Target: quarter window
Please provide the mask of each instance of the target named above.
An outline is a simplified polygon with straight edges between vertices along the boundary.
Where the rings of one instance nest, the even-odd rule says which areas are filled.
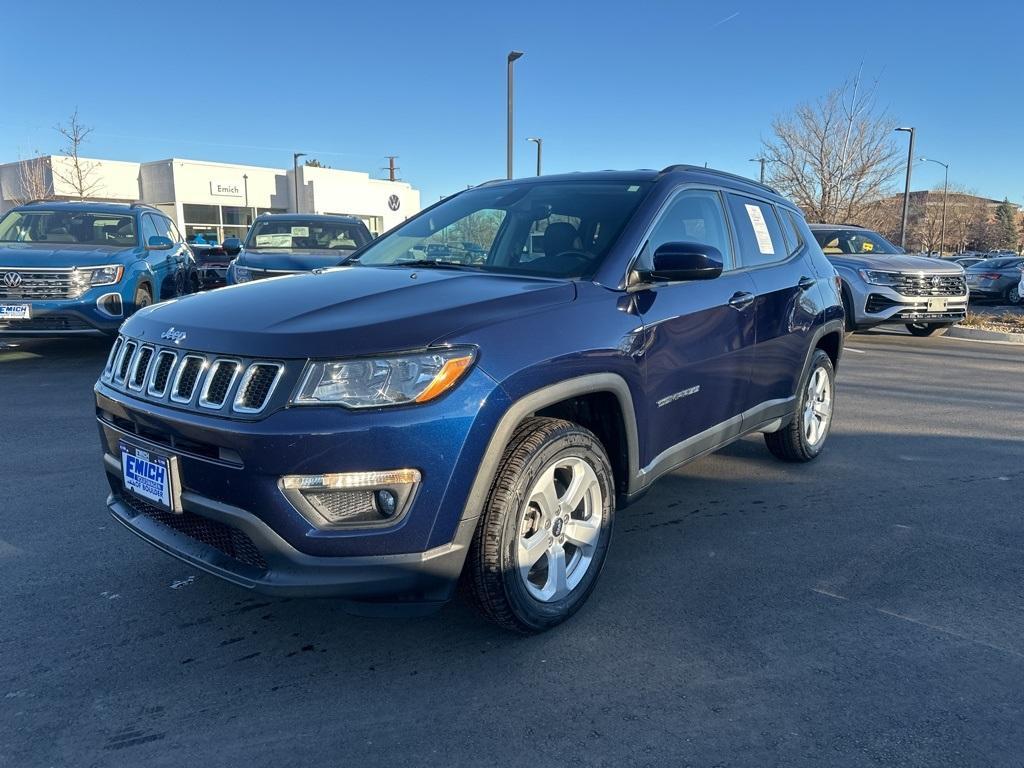
[[[688,190],[679,194],[670,204],[656,224],[641,258],[642,266],[650,268],[654,253],[661,245],[671,242],[690,242],[713,246],[720,251],[726,267],[731,263],[730,239],[720,195],[716,192],[708,190]]]
[[[772,205],[746,196],[728,194],[730,209],[739,240],[741,264],[746,267],[754,267],[786,259],[789,254],[779,221]]]

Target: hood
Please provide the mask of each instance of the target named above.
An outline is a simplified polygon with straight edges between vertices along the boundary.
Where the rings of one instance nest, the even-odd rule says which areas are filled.
[[[908,272],[925,272],[933,274],[962,274],[962,269],[959,265],[932,258],[902,254],[826,254],[826,258],[836,267],[846,267],[852,269],[863,269],[883,271]]]
[[[301,271],[338,266],[343,260],[348,258],[355,250],[329,250],[270,250],[246,249],[238,256],[237,265],[255,269],[272,270]]]
[[[134,314],[123,326],[124,333],[156,343],[170,326],[187,335],[178,345],[182,349],[243,356],[286,358],[359,356],[420,348],[449,338],[460,329],[505,320],[571,301],[576,294],[573,282],[433,269],[358,266],[258,280],[158,304]]]
[[[134,253],[134,248],[108,248],[92,246],[72,245],[48,246],[36,243],[0,243],[0,269],[5,267],[46,268],[99,266],[114,263],[125,263],[125,257]]]

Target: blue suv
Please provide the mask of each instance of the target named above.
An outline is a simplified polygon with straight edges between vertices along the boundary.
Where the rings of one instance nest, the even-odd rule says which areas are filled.
[[[785,461],[806,462],[820,454],[829,434],[845,322],[837,277],[796,208],[766,186],[703,168],[672,166],[661,171],[583,173],[484,184],[441,201],[360,250],[343,266],[198,295],[139,312],[126,323],[94,388],[98,421],[114,519],[165,552],[244,587],[277,595],[337,595],[354,611],[427,610],[448,601],[459,582],[484,615],[504,627],[529,634],[557,625],[580,607],[595,586],[611,540],[614,516],[667,472],[750,433],[761,432],[771,453]],[[484,257],[470,262],[442,257],[444,243],[478,246]]]
[[[125,318],[144,306],[196,290],[197,277],[193,259],[173,222],[158,209],[140,205],[43,201],[13,208],[0,221],[0,334],[24,336],[115,333]]]
[[[223,244],[224,253],[235,257],[228,267],[226,279],[229,285],[247,282],[258,279],[335,266],[345,261],[357,250],[370,242],[372,237],[366,225],[358,218],[338,215],[284,214],[265,214],[258,217],[249,230],[243,250],[240,242],[234,238],[227,239]]]

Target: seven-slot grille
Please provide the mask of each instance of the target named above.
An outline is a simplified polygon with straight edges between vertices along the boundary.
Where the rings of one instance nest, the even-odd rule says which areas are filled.
[[[77,298],[82,292],[83,286],[72,279],[72,269],[24,269],[0,267],[0,275],[10,272],[17,273],[20,277],[20,284],[16,287],[9,287],[0,280],[0,299],[44,299],[57,300]]]
[[[261,412],[266,408],[284,372],[284,363],[267,361],[247,361],[194,352],[178,351],[119,337],[114,342],[101,378],[104,382],[117,389],[130,392],[133,396],[181,407],[252,416]]]
[[[964,296],[967,292],[965,278],[961,275],[930,275],[918,273],[897,273],[895,279],[894,290],[903,295],[910,296]]]

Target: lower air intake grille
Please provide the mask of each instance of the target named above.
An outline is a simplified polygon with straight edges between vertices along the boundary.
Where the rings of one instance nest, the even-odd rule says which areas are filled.
[[[164,526],[217,550],[240,563],[263,571],[267,570],[267,564],[261,552],[245,533],[233,527],[187,511],[181,514],[170,513],[148,504],[128,494],[121,496],[125,504],[137,512],[143,514]]]

